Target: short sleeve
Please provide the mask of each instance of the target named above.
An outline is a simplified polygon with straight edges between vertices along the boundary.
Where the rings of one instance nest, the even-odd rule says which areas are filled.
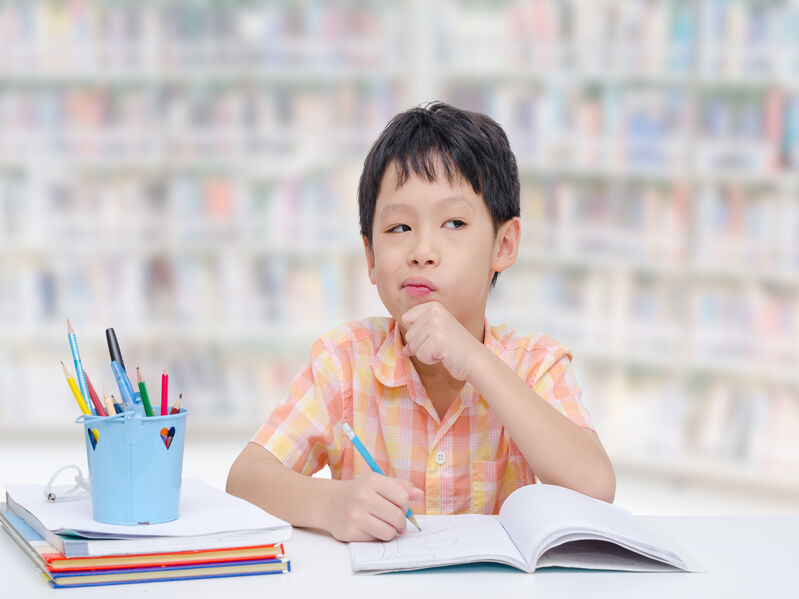
[[[309,362],[297,375],[291,383],[287,400],[275,408],[266,421],[251,440],[267,449],[285,465],[302,474],[310,475],[320,470],[329,462],[329,452],[334,446],[331,412],[336,412],[341,402],[339,369],[334,351],[330,351],[321,340],[316,340],[311,349]]]
[[[565,348],[560,346],[548,352],[545,357],[532,380],[527,380],[528,384],[532,389],[560,412],[578,425],[593,430],[593,426],[587,410],[582,401],[582,391],[576,379],[571,362],[571,353]]]

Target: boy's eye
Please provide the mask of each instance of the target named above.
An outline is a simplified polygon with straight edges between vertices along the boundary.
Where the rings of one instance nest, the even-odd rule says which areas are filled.
[[[465,222],[459,219],[451,219],[446,221],[444,225],[447,228],[454,229],[458,229],[463,227],[467,224]]]
[[[410,227],[406,225],[402,224],[400,224],[392,227],[387,230],[388,233],[403,232],[410,231]]]

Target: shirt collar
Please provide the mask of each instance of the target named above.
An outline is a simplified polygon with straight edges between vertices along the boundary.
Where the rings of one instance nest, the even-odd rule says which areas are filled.
[[[392,319],[385,339],[372,359],[371,366],[375,377],[384,385],[390,387],[396,387],[407,385],[409,381],[409,376],[412,366],[409,357],[403,354],[403,347],[402,338],[396,320]]]

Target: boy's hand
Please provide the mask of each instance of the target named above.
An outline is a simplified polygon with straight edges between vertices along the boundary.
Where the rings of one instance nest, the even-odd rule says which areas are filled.
[[[406,530],[406,513],[412,500],[419,501],[424,497],[424,492],[408,481],[384,476],[370,471],[358,479],[340,481],[328,504],[328,531],[338,540],[347,542],[358,541],[390,540]]]
[[[442,363],[452,377],[458,380],[466,380],[470,376],[473,361],[483,346],[443,305],[434,300],[417,305],[410,309],[401,317],[407,328],[405,339],[410,353],[426,364]]]

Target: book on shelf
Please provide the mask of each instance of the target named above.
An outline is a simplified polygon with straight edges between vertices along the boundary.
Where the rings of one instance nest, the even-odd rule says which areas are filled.
[[[20,484],[6,484],[6,501],[9,511],[17,515],[66,558],[189,551],[246,547],[281,543],[291,538],[292,529],[290,524],[262,510],[249,502],[221,491],[199,479],[183,479],[181,489],[179,518],[171,522],[149,525],[129,526],[99,523],[92,519],[92,507],[89,495],[69,501],[48,502],[44,497],[42,485]]]
[[[286,558],[282,544],[204,551],[99,557],[95,558],[66,558],[53,547],[38,533],[4,505],[0,503],[0,527],[34,564],[45,579],[54,587],[77,587],[115,584],[282,573],[290,571],[290,561]]]
[[[537,568],[551,567],[652,572],[686,571],[691,572],[703,571],[702,566],[686,552],[648,529],[628,511],[618,506],[554,485],[534,484],[517,489],[507,498],[497,515],[470,514],[439,516],[416,515],[422,531],[409,530],[389,542],[353,542],[349,544],[353,571],[375,573],[411,570],[480,562],[499,562],[532,574]]]

